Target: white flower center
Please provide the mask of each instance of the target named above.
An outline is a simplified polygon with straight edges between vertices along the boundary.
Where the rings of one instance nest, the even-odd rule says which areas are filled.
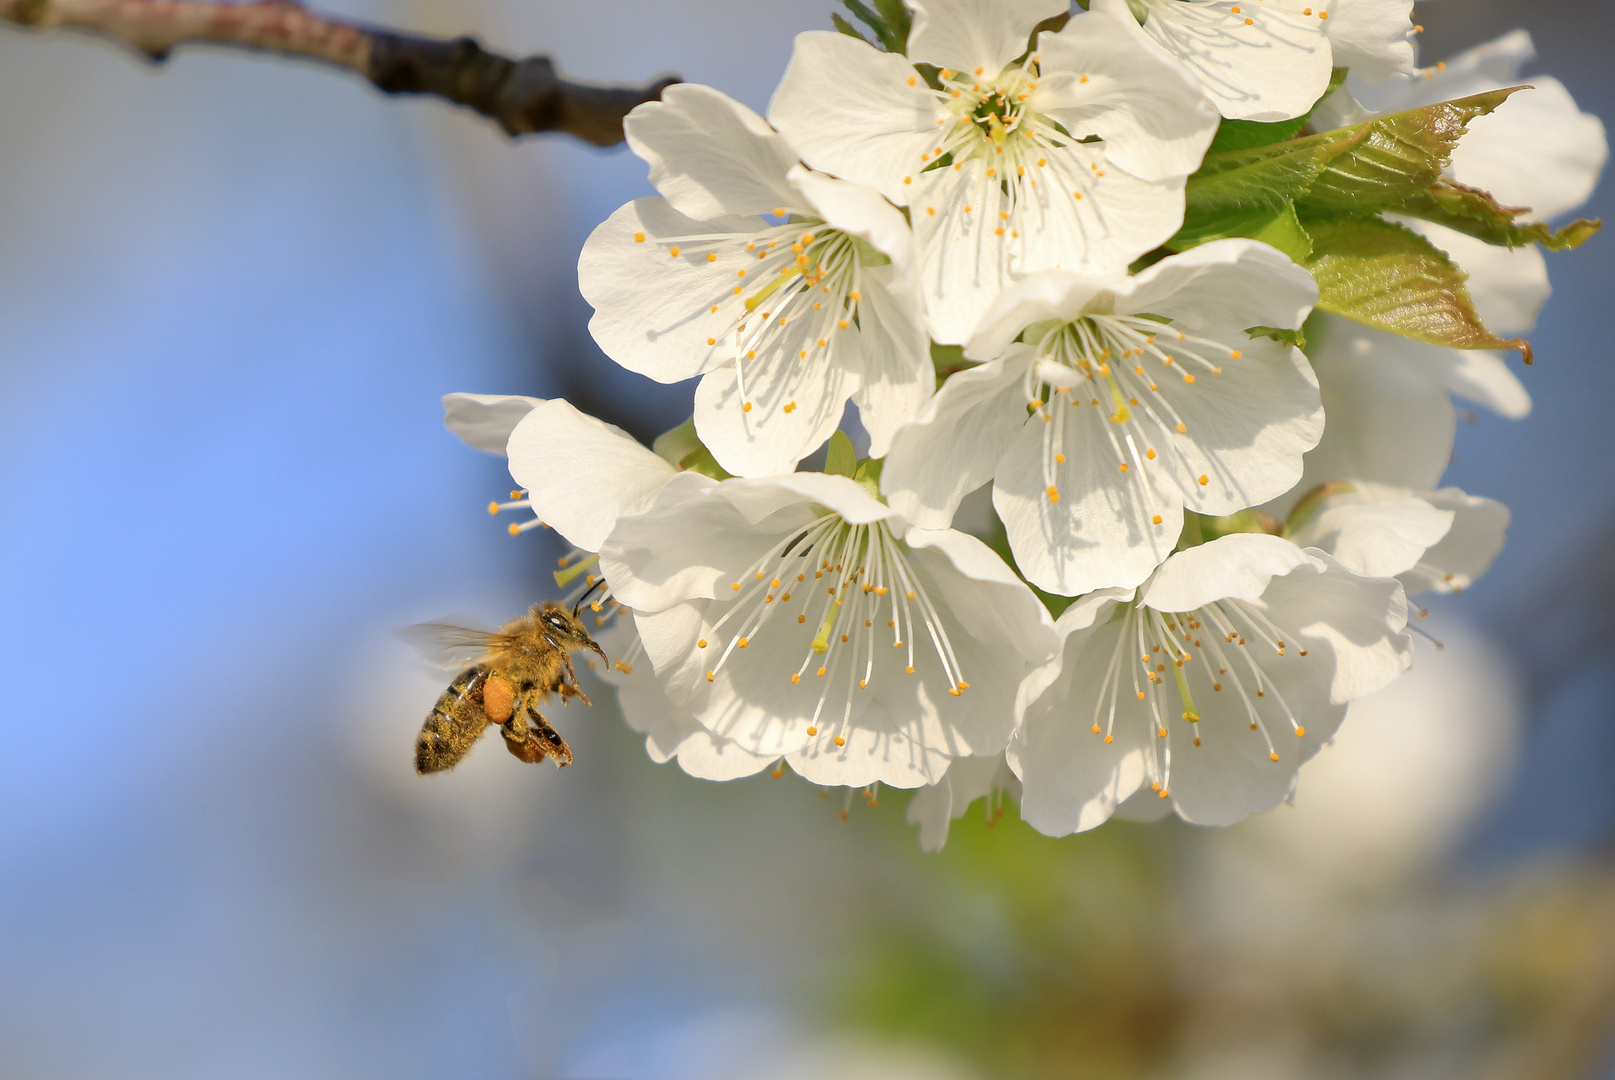
[[[737,270],[732,284],[714,283],[702,300],[708,345],[729,349],[737,368],[740,408],[749,413],[756,407],[794,412],[797,406],[791,395],[795,379],[773,380],[764,392],[768,399],[755,402],[746,389],[746,365],[760,357],[781,356],[806,364],[828,362],[837,333],[853,328],[862,298],[862,267],[880,263],[885,257],[849,234],[812,219],[800,219],[749,233],[692,234],[657,238],[671,257],[715,263],[722,260],[732,264],[738,254],[749,261]],[[775,216],[785,216],[787,208],[776,208]],[[805,370],[803,376],[812,377],[817,371]]]
[[[1201,713],[1190,688],[1190,676],[1198,673],[1216,695],[1232,690],[1249,726],[1264,742],[1271,762],[1281,759],[1256,702],[1271,700],[1297,738],[1306,734],[1270,674],[1252,653],[1252,648],[1272,651],[1268,664],[1307,658],[1307,649],[1291,650],[1292,636],[1275,625],[1257,603],[1227,598],[1186,613],[1162,613],[1139,603],[1127,611],[1100,688],[1091,730],[1108,744],[1113,741],[1118,701],[1130,692],[1136,702],[1145,702],[1154,732],[1149,772],[1153,787],[1163,799],[1169,794],[1173,718],[1188,724],[1193,747],[1202,747]],[[1166,695],[1169,678],[1178,697],[1175,704]],[[1133,650],[1138,663],[1127,663],[1127,650]]]
[[[1214,340],[1191,335],[1160,321],[1136,315],[1092,315],[1050,329],[1036,345],[1040,359],[1026,368],[1024,387],[1031,412],[1045,424],[1044,457],[1045,495],[1051,503],[1060,501],[1060,479],[1066,470],[1096,464],[1068,462],[1065,448],[1078,423],[1099,425],[1114,453],[1114,467],[1131,477],[1156,525],[1162,522],[1151,472],[1162,451],[1172,454],[1189,475],[1193,471],[1179,441],[1189,428],[1161,384],[1166,381],[1174,393],[1191,392],[1200,376],[1220,376],[1222,360],[1239,360],[1243,353]],[[1202,487],[1211,483],[1208,474],[1194,478]]]
[[[836,745],[844,745],[856,692],[869,690],[879,671],[893,666],[884,650],[894,650],[907,675],[916,675],[917,646],[937,657],[950,694],[956,697],[969,687],[949,638],[947,628],[910,563],[908,554],[884,522],[851,525],[833,513],[780,541],[731,585],[732,600],[714,600],[707,617],[728,606],[712,625],[712,640],[700,639],[697,647],[717,654],[706,675],[708,681],[764,635],[781,635],[801,641],[802,659],[796,671],[779,673],[795,686],[806,677],[819,682],[817,703],[806,731],[809,737],[831,735]]]

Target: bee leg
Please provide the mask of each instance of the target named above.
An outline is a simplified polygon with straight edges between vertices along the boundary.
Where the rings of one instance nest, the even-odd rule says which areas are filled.
[[[562,699],[563,706],[572,697],[577,697],[586,705],[592,705],[592,701],[588,697],[576,684],[569,684],[563,681],[556,688]]]
[[[533,721],[533,731],[529,739],[538,741],[543,745],[548,756],[553,759],[558,767],[564,767],[572,762],[574,756],[568,745],[559,733],[533,708],[529,707],[527,711],[528,718]]]

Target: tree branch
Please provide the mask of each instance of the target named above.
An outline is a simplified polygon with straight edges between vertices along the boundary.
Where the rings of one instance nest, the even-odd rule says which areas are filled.
[[[294,0],[258,0],[248,3],[220,3],[197,0],[0,0],[0,21],[41,29],[76,29],[118,39],[160,64],[177,45],[207,43],[311,60],[357,72],[387,94],[429,94],[490,116],[511,136],[548,131],[562,131],[600,147],[623,141],[622,119],[635,105],[657,98],[677,77],[665,76],[643,87],[596,86],[562,80],[547,55],[515,60],[487,52],[471,37],[447,40],[409,35],[371,26],[321,17]]]

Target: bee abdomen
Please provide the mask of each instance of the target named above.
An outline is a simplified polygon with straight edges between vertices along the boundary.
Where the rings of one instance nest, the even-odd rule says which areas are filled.
[[[485,665],[476,665],[461,672],[440,697],[423,725],[416,742],[415,766],[418,773],[425,774],[451,768],[461,760],[480,737],[488,722],[482,703],[482,689],[488,670]]]

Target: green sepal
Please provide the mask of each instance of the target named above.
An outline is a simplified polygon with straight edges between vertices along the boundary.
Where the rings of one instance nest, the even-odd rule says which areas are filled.
[[[868,40],[839,13],[832,12],[830,16],[833,25],[841,34],[855,38],[874,47]]]
[[[1225,536],[1237,533],[1254,533],[1276,535],[1281,531],[1281,525],[1273,518],[1254,509],[1246,509],[1231,515],[1221,516],[1198,515],[1200,533],[1203,543]],[[1186,511],[1186,516],[1194,511]]]
[[[1355,491],[1354,485],[1344,481],[1328,481],[1313,488],[1298,500],[1283,525],[1281,535],[1288,537],[1298,532],[1321,508],[1326,499],[1333,495]]]
[[[1264,326],[1248,327],[1246,333],[1250,338],[1265,337],[1290,346],[1305,350],[1306,340],[1304,329],[1289,329]]]
[[[850,439],[843,431],[837,430],[829,439],[825,464],[823,471],[827,474],[855,477],[858,467],[856,452]]]
[[[884,504],[886,500],[880,491],[880,479],[884,463],[884,458],[870,458],[859,462],[853,477],[855,481],[863,487],[876,499]]]
[[[955,373],[978,365],[964,357],[962,345],[942,345],[932,342],[930,346],[930,354],[936,377],[936,386],[939,390],[948,377]]]
[[[1441,178],[1419,195],[1396,207],[1395,212],[1439,224],[1492,244],[1513,248],[1538,243],[1552,251],[1573,250],[1601,230],[1601,220],[1579,219],[1556,231],[1544,222],[1516,222],[1518,215],[1528,212],[1529,208],[1506,207],[1498,203],[1489,193]]]
[[[653,442],[652,449],[659,456],[682,471],[691,471],[719,480],[728,479],[732,475],[722,468],[697,436],[693,416],[682,424],[658,436]]]
[[[874,34],[878,42],[878,47],[893,53],[904,54],[912,22],[912,15],[901,0],[871,0],[873,8],[860,0],[841,0],[845,7]],[[841,33],[868,41],[847,20],[837,13],[831,13],[832,22]]]
[[[1528,364],[1531,358],[1529,345],[1521,339],[1505,340],[1488,331],[1480,320],[1464,282],[1467,276],[1449,257],[1411,229],[1376,218],[1363,217],[1334,222],[1308,222],[1315,250],[1306,264],[1321,292],[1316,307],[1380,329],[1432,344],[1465,349],[1519,349]]]

